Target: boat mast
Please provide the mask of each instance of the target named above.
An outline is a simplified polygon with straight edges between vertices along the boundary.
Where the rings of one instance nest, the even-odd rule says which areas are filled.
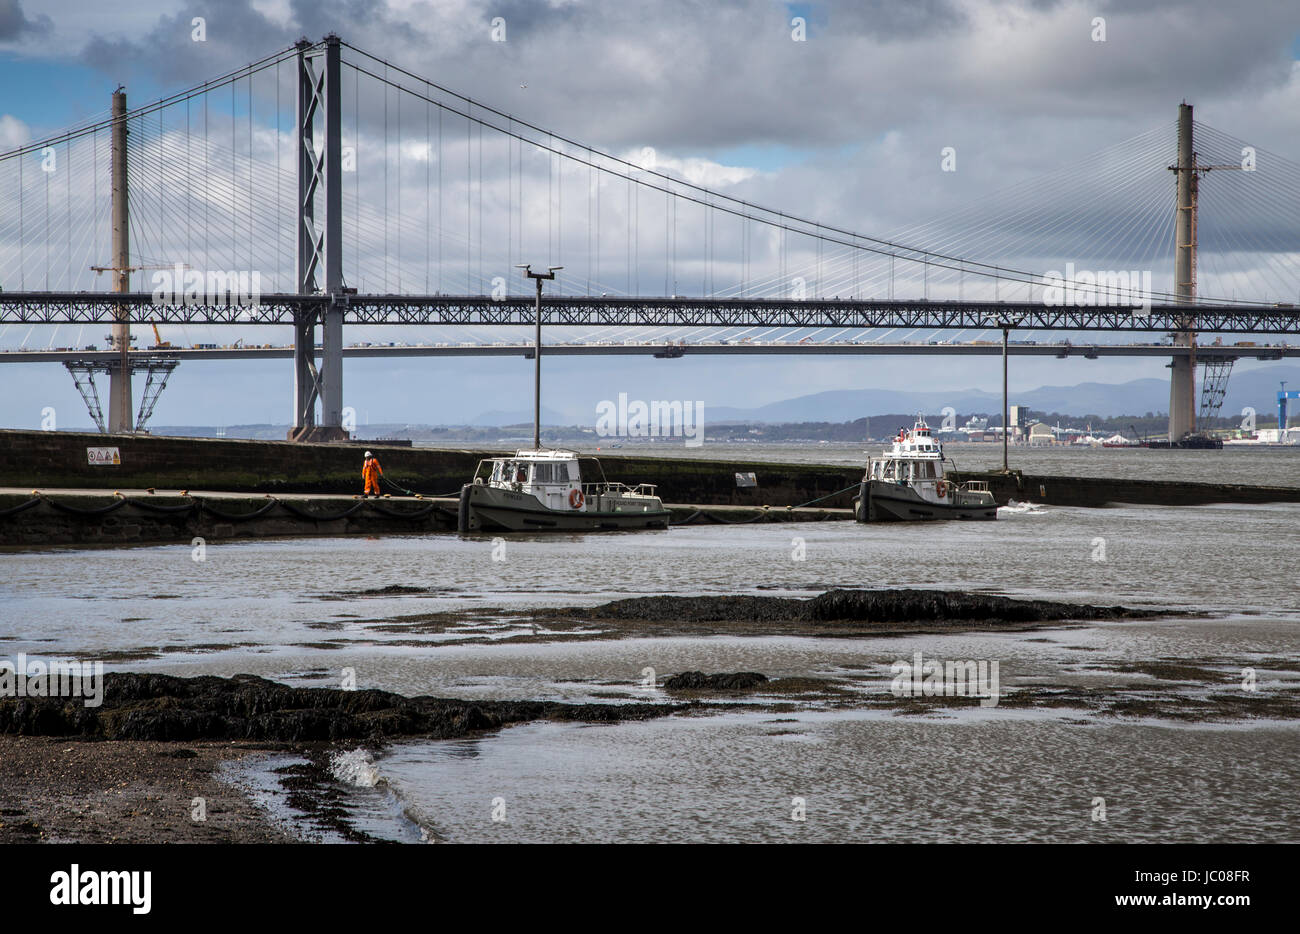
[[[542,351],[541,332],[541,302],[543,286],[543,280],[554,280],[556,271],[561,270],[562,266],[548,267],[548,274],[532,273],[530,264],[517,264],[516,268],[522,268],[526,277],[536,280],[535,316],[534,369],[534,420],[533,447],[534,451],[540,451],[540,402],[541,380],[541,355]]]

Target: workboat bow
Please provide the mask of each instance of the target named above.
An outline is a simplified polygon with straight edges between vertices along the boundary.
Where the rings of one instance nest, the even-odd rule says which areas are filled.
[[[670,515],[656,494],[654,485],[644,483],[634,487],[606,480],[598,460],[563,450],[522,450],[511,456],[481,460],[471,481],[461,489],[458,520],[458,531],[598,531],[667,529]],[[581,461],[591,462],[600,481],[583,482]]]
[[[934,438],[923,418],[919,417],[911,430],[901,429],[891,448],[879,458],[868,458],[867,468],[854,503],[855,518],[860,522],[935,520],[994,520],[997,516],[997,505],[985,481],[954,482],[945,475],[945,460],[941,443]]]

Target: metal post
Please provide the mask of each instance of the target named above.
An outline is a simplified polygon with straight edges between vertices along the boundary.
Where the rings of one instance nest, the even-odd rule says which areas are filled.
[[[1003,473],[1009,473],[1008,456],[1009,416],[1008,371],[1008,356],[1009,328],[1004,326],[1002,330],[1003,335],[1002,346],[1003,378]]]
[[[1193,136],[1193,107],[1183,102],[1178,110],[1178,161],[1176,169],[1177,195],[1176,225],[1175,284],[1176,301],[1181,304],[1194,304],[1196,297],[1196,254],[1197,240],[1196,221],[1198,176]],[[1193,348],[1187,355],[1172,357],[1171,365],[1169,439],[1173,443],[1195,430],[1195,335],[1192,330],[1177,332],[1174,336],[1174,345]],[[1190,327],[1195,322],[1191,316],[1179,322]]]
[[[126,95],[120,87],[112,96],[111,164],[113,279],[113,292],[126,294],[130,289],[129,250],[129,232]],[[118,366],[110,372],[108,432],[129,433],[134,427],[130,359],[130,338],[129,305],[122,304],[117,307],[116,320],[112,327],[112,342],[119,351]]]
[[[542,314],[541,310],[542,280],[555,280],[555,274],[562,266],[548,267],[549,271],[545,274],[532,272],[530,264],[518,264],[517,268],[523,269],[526,277],[536,280],[535,314],[534,373],[534,450],[540,450],[540,425],[541,357],[542,351],[541,332]]]
[[[540,450],[540,409],[541,373],[541,355],[542,351],[541,330],[541,312],[542,278],[537,276],[536,281],[535,314],[535,346],[534,355],[535,359],[534,376],[534,450]]]

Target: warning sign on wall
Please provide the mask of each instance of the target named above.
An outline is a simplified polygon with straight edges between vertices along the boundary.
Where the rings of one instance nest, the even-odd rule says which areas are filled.
[[[88,465],[97,466],[116,466],[121,464],[119,447],[87,447]]]

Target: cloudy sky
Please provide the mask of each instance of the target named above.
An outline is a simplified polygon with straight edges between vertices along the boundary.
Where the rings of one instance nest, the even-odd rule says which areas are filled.
[[[1226,134],[1225,159],[1239,140],[1300,161],[1300,8],[1292,0],[1065,2],[771,2],[767,0],[667,0],[655,3],[236,0],[218,3],[0,0],[0,150],[19,146],[104,113],[112,88],[125,84],[133,106],[224,73],[305,37],[336,31],[350,44],[491,106],[622,157],[653,149],[658,167],[737,198],[830,224],[996,263],[1151,263],[1158,288],[1167,288],[1169,247],[1156,228],[1137,254],[1046,220],[1012,234],[998,225],[1012,217],[1072,217],[1086,196],[1099,229],[1124,230],[1129,175],[1091,154],[1144,159],[1143,175],[1166,200],[1129,211],[1159,215],[1173,204],[1168,164],[1178,102],[1194,102],[1197,119]],[[622,264],[623,246],[603,246],[598,276],[585,243],[589,191],[580,173],[566,178],[567,216],[544,219],[532,201],[511,249],[501,249],[492,221],[509,215],[510,149],[486,143],[482,176],[465,175],[464,142],[447,131],[448,204],[476,177],[486,209],[487,270],[472,262],[445,291],[483,284],[510,259],[544,261],[547,235],[562,237],[570,292],[588,287],[653,294],[734,288],[743,275],[738,231],[711,229],[684,216],[670,268],[661,196],[641,209],[637,268]],[[555,360],[549,364],[547,407],[581,411],[618,393],[740,407],[828,389],[925,384],[934,389],[997,388],[998,363],[937,358],[765,358],[749,360]],[[382,145],[383,95],[360,79],[351,116],[361,166],[351,195],[371,220],[361,227],[348,276],[373,290],[392,288],[399,269],[405,290],[423,291],[425,245],[437,218],[423,213],[420,181],[430,160],[418,107],[404,146]],[[526,403],[531,378],[526,362],[470,360],[348,364],[344,400],[371,422],[440,422]],[[283,364],[184,364],[157,408],[155,423],[223,424],[287,420],[290,366]],[[34,427],[44,406],[56,406],[66,427],[87,423],[81,403],[61,366],[9,365],[0,371],[0,423]],[[1017,361],[1011,382],[1015,388],[1164,376],[1161,361]],[[1273,301],[1291,282],[1257,277],[1253,260],[1227,248],[1204,272],[1224,293],[1254,289]],[[841,256],[816,259],[806,244],[792,247],[788,266],[817,271],[823,291],[869,291]],[[396,148],[407,154],[400,174],[404,219],[384,219],[376,165],[391,166]],[[253,238],[227,260],[279,275],[287,261]],[[1206,232],[1235,243],[1228,210],[1237,180],[1220,184],[1221,217],[1202,219]],[[101,341],[101,336],[9,332],[0,346]],[[264,116],[247,130],[249,154],[273,153],[280,138]],[[601,223],[617,228],[626,220],[622,187],[608,178]],[[440,229],[449,254],[466,246],[450,216]],[[154,157],[165,157],[175,119],[152,139]],[[385,241],[407,230],[404,256],[375,243],[381,229]],[[549,176],[533,164],[523,178],[530,193]],[[230,340],[192,329],[173,341]],[[173,259],[180,246],[161,237],[155,251]],[[274,80],[248,89],[260,99],[274,97]],[[260,184],[293,164],[283,153]],[[1298,237],[1282,224],[1266,246]],[[204,18],[204,42],[193,42],[194,17]],[[956,171],[943,171],[944,148],[953,150]],[[900,271],[899,295],[917,282]],[[1061,242],[1033,235],[1034,230],[1056,230]],[[1071,187],[1065,166],[1087,178]],[[1278,195],[1279,216],[1296,214]]]

